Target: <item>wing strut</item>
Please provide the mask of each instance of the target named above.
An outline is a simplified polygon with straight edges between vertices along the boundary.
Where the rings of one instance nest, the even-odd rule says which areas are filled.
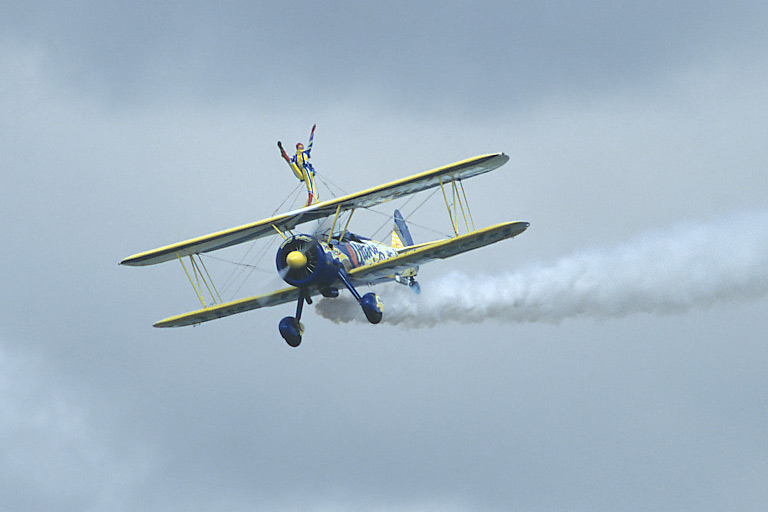
[[[449,204],[442,179],[440,176],[439,181],[440,187],[444,198],[448,213],[455,235],[458,236],[458,230],[457,225],[455,221],[451,212],[451,208]]]
[[[340,235],[339,236],[339,243],[341,243],[345,234],[347,230],[353,214],[354,214],[355,210],[356,209],[352,209],[350,212],[349,216],[345,225]]]
[[[341,207],[340,203],[337,207],[336,212],[334,216],[333,222],[330,230],[327,243],[331,244],[333,233],[337,220],[338,220]]]
[[[472,231],[476,230],[474,222],[469,206],[462,180],[459,180],[459,184],[464,198],[464,204],[465,202],[467,208],[467,212],[469,215],[470,221],[472,225]],[[465,218],[465,224],[466,222],[466,216]]]
[[[203,307],[207,308],[203,292],[203,284],[211,298],[212,305],[217,304],[217,297],[219,303],[223,302],[210,274],[207,269],[199,254],[196,254],[198,261],[195,261],[193,254],[188,255],[195,280],[193,280],[180,254],[177,253],[177,257],[183,268],[195,292]]]
[[[284,240],[288,238],[287,237],[275,224],[272,224],[272,226],[275,230]]]
[[[452,204],[448,202],[445,186],[440,176],[439,183],[444,199],[455,236],[459,236],[459,224],[458,209],[460,208],[467,232],[468,233],[476,231],[474,223],[464,187],[461,179],[450,178],[451,184]],[[467,214],[470,216],[468,221]],[[453,213],[451,210],[453,207]]]

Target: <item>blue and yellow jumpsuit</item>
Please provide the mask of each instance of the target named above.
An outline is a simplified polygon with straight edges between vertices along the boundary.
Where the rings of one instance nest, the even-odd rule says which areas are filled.
[[[295,176],[300,180],[305,183],[308,194],[308,199],[305,206],[308,206],[317,201],[314,178],[315,171],[309,160],[311,156],[315,126],[313,126],[306,150],[301,143],[297,143],[295,155],[289,159],[283,148],[281,142],[277,142],[282,156],[290,166]]]

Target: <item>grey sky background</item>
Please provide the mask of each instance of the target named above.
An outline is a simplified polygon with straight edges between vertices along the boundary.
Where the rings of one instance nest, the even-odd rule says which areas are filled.
[[[501,170],[466,183],[477,224],[526,219],[532,227],[519,238],[421,269],[424,289],[450,271],[491,276],[548,264],[584,251],[602,251],[684,223],[722,224],[724,219],[768,210],[767,10],[762,2],[645,3],[611,2],[503,2],[266,4],[243,2],[204,3],[40,2],[33,7],[3,1],[0,22],[0,208],[3,232],[0,344],[0,510],[591,510],[764,510],[768,503],[767,296],[711,302],[682,312],[630,314],[619,318],[570,317],[558,323],[451,323],[427,329],[331,323],[308,308],[302,348],[290,351],[277,332],[278,319],[293,312],[288,305],[185,329],[153,330],[154,320],[196,308],[196,299],[177,264],[137,269],[116,266],[126,255],[269,216],[297,185],[274,145],[306,140],[313,122],[318,124],[313,159],[321,177],[349,192],[486,152],[503,151],[512,158]],[[437,197],[414,215],[414,236],[423,241],[450,229]],[[256,271],[238,293],[244,297],[281,285],[274,273]],[[375,232],[385,217],[355,214],[355,230]],[[733,236],[710,241],[726,255]],[[270,249],[259,266],[272,270]]]

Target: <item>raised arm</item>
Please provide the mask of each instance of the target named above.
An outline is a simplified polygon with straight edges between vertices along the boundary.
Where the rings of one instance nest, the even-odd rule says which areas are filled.
[[[306,153],[309,153],[311,151],[313,143],[313,138],[316,126],[316,123],[312,128],[310,135],[308,144],[305,150]]]

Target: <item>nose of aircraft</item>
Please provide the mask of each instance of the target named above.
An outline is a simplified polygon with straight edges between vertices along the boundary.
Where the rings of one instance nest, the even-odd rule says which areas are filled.
[[[301,252],[296,250],[289,253],[286,258],[286,262],[291,269],[295,270],[300,269],[306,266],[307,262],[307,257]]]

